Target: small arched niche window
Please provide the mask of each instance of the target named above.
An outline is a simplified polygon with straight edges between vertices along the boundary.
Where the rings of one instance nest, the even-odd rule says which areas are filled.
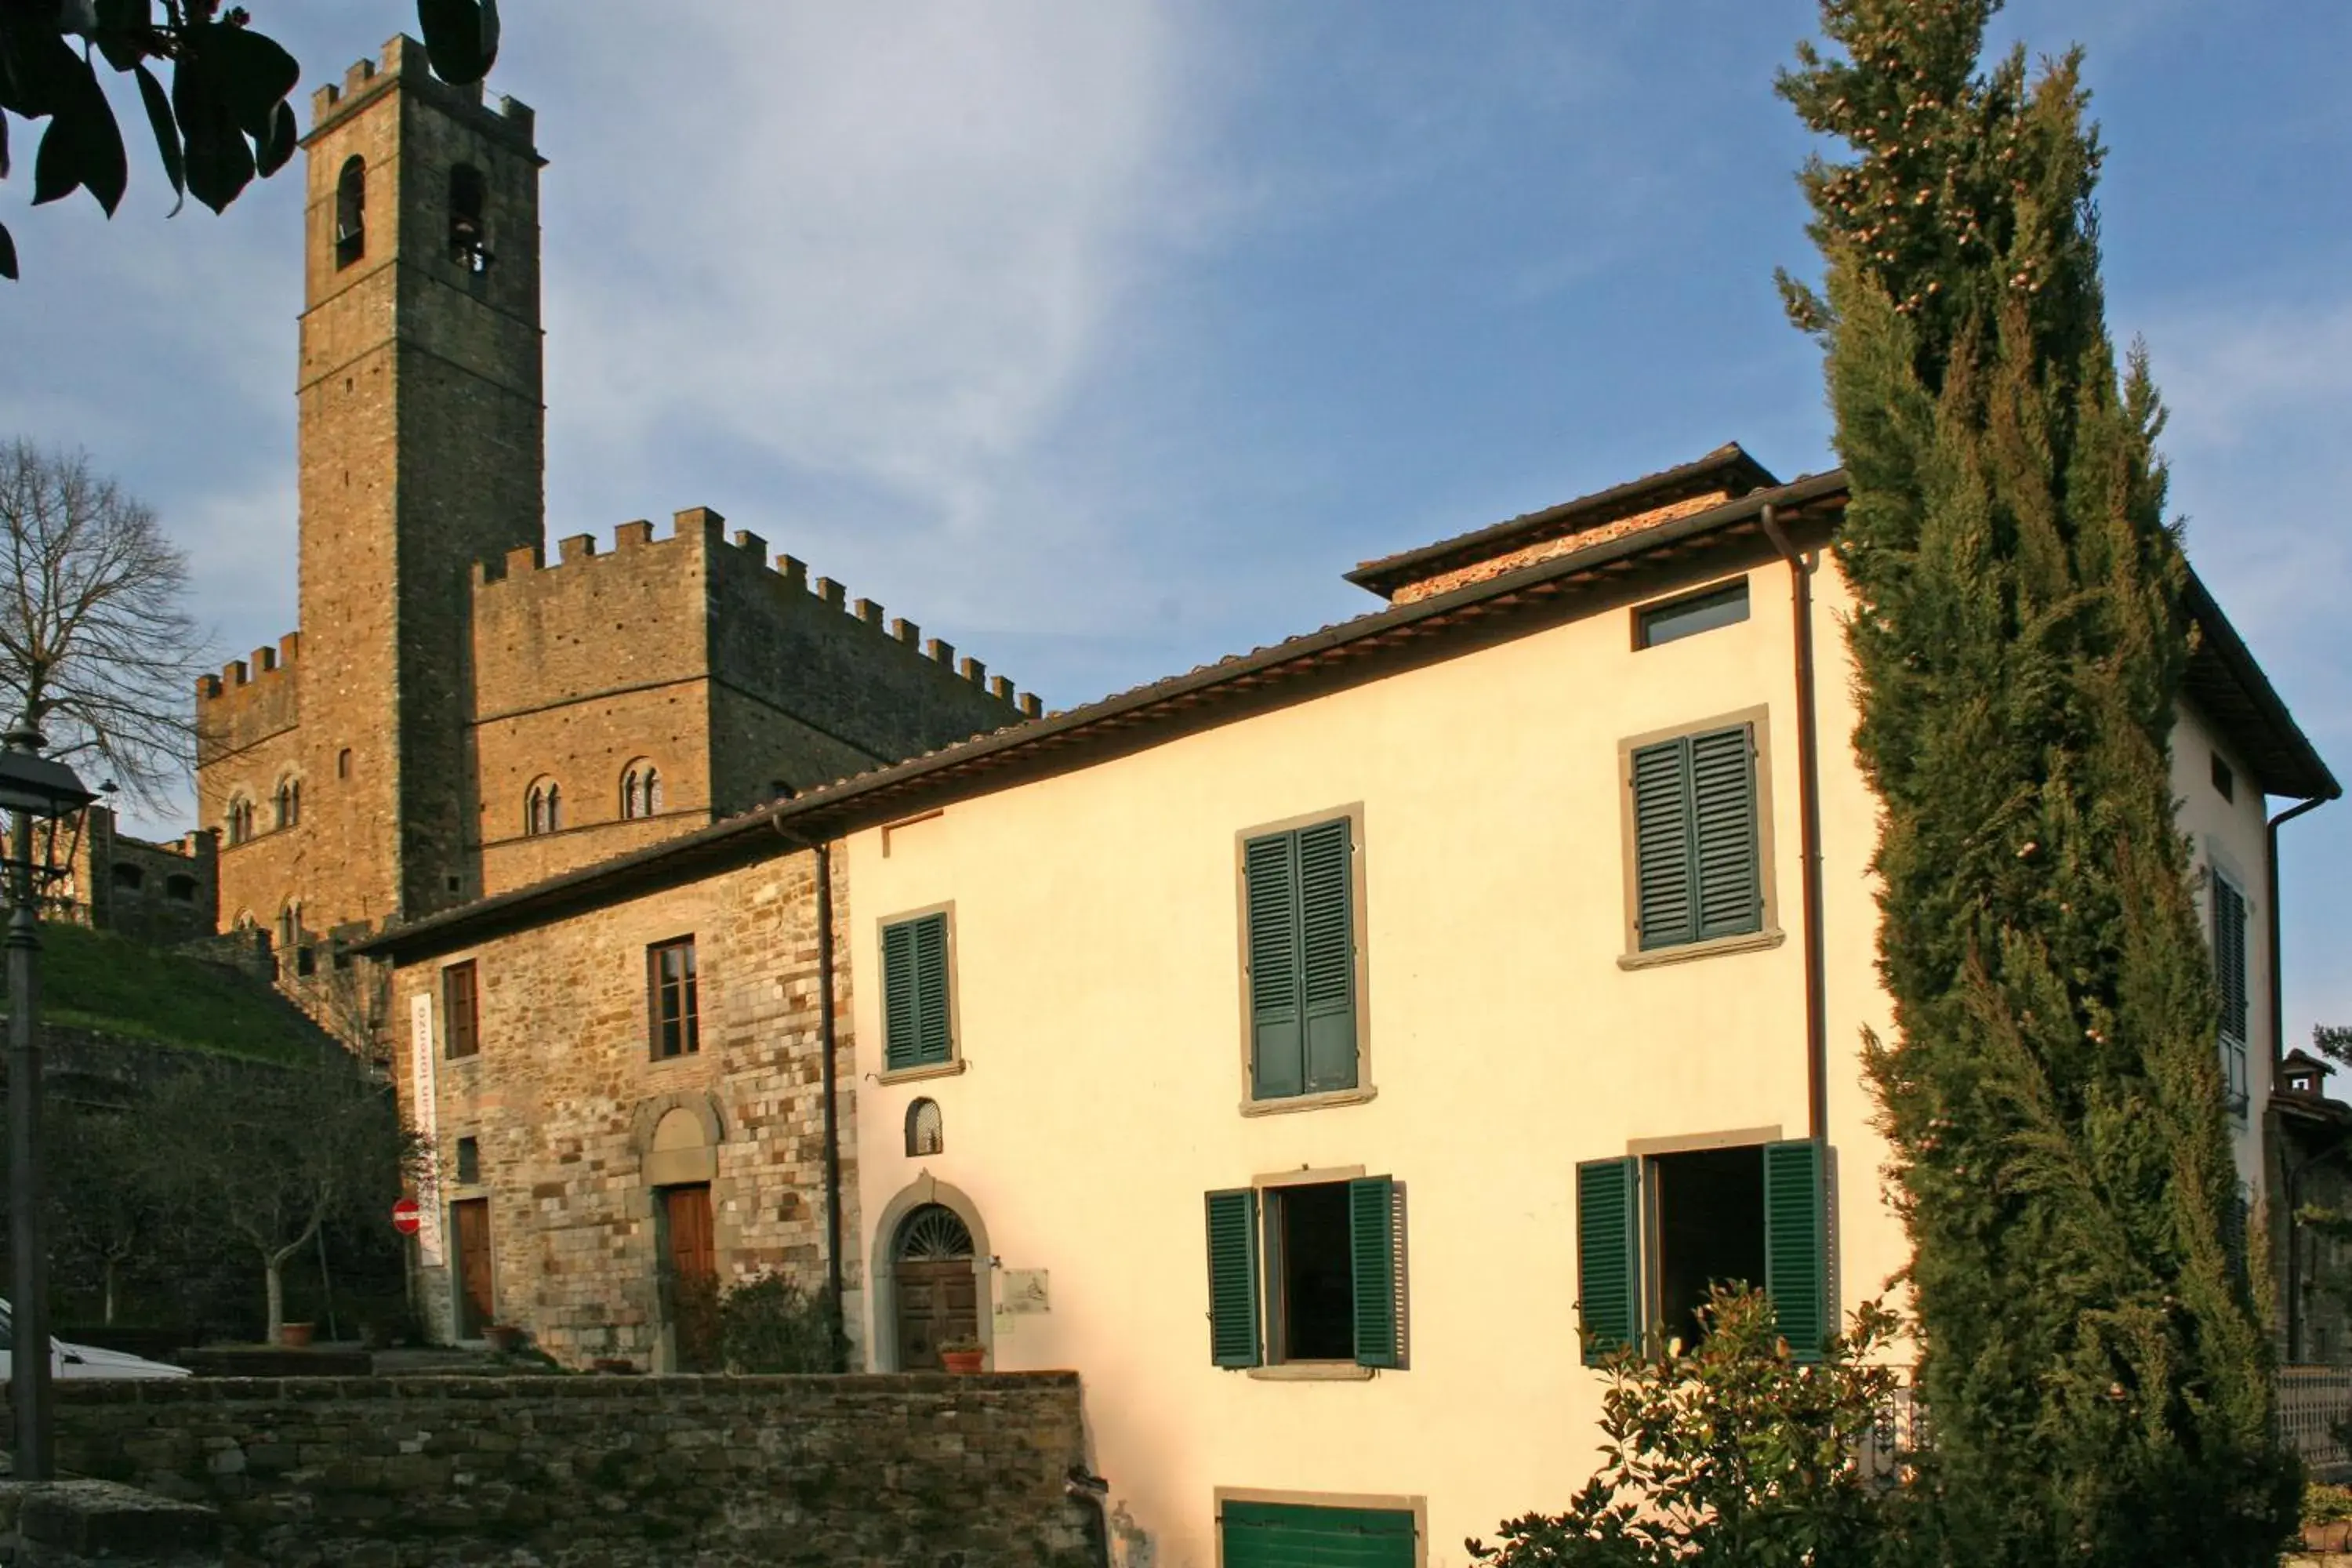
[[[623,775],[621,789],[621,814],[625,819],[656,816],[664,808],[663,784],[657,770],[649,761],[639,759],[629,763]]]
[[[533,784],[527,796],[525,831],[531,836],[558,832],[562,826],[562,805],[560,787],[554,781],[543,779]]]
[[[918,1098],[908,1107],[905,1124],[905,1143],[907,1156],[913,1157],[940,1154],[944,1149],[943,1119],[938,1103],[928,1098]]]
[[[365,165],[362,158],[355,154],[345,161],[337,182],[335,204],[335,257],[338,268],[349,266],[365,256],[364,207],[365,204]]]
[[[281,829],[296,826],[299,822],[300,809],[300,787],[298,780],[287,779],[280,782],[277,789],[275,798],[275,826]]]
[[[353,763],[353,753],[351,748],[343,748],[339,752],[336,765],[337,779],[347,780],[352,776]]]
[[[452,166],[449,178],[448,197],[449,246],[452,257],[473,274],[486,273],[491,258],[488,249],[485,214],[485,182],[480,170],[469,164],[461,163]]]

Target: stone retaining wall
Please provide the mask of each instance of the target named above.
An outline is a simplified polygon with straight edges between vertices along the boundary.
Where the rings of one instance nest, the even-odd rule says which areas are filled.
[[[220,1510],[226,1563],[425,1568],[456,1563],[604,1568],[632,1564],[961,1564],[961,1568],[1080,1568],[1096,1561],[1090,1506],[1066,1495],[1067,1472],[1084,1458],[1076,1373],[921,1374],[818,1377],[465,1377],[231,1379],[58,1385],[57,1439],[60,1471],[115,1480]]]

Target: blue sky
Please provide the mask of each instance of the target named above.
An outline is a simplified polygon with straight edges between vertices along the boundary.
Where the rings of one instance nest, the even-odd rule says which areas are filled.
[[[1102,0],[909,0],[887,7],[703,0],[655,28],[618,0],[508,0],[505,54],[490,85],[536,107],[544,153],[551,535],[707,503],[1064,706],[1369,608],[1338,574],[1354,562],[1548,504],[1738,439],[1784,476],[1831,464],[1815,352],[1778,314],[1771,268],[1812,265],[1792,173],[1808,143],[1769,84],[1815,18],[1800,0],[1423,6],[1318,0],[1252,7]],[[2103,199],[2113,327],[2146,338],[2175,416],[2166,444],[2197,564],[2339,773],[2352,773],[2351,527],[2352,288],[2352,8],[2283,0],[2027,0],[1999,21],[2040,53],[2080,41],[2112,154]],[[85,200],[28,213],[28,159],[0,194],[27,276],[0,296],[0,430],[79,445],[152,501],[194,557],[200,611],[226,653],[273,641],[294,619],[292,374],[299,286],[298,174],[257,185],[222,219],[193,208],[165,224],[169,191],[135,139],[131,196],[110,226]],[[2352,879],[2352,805],[2333,805],[2285,829],[2289,1038],[2320,1016],[2352,1023],[2352,966],[2332,892]],[[259,22],[302,58],[307,90],[414,20],[406,0],[254,0]]]

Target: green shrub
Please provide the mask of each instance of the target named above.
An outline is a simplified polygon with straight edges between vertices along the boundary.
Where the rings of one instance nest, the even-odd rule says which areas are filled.
[[[829,1291],[807,1292],[785,1275],[772,1273],[727,1290],[717,1304],[719,1333],[726,1365],[731,1371],[758,1373],[814,1373],[838,1372],[843,1364],[836,1330],[838,1316]]]
[[[1850,1335],[1832,1342],[1819,1363],[1800,1363],[1775,1331],[1772,1305],[1765,1294],[1714,1289],[1701,1313],[1709,1330],[1694,1349],[1659,1343],[1613,1353],[1602,1364],[1611,1384],[1603,1398],[1601,1466],[1560,1516],[1532,1514],[1504,1523],[1499,1546],[1468,1542],[1472,1558],[1503,1568],[1838,1568],[1874,1561],[1891,1526],[1892,1486],[1861,1462],[1861,1453],[1904,1380],[1897,1368],[1880,1363],[1897,1326],[1894,1317],[1874,1302],[1858,1309]]]
[[[2352,1489],[2314,1482],[2305,1486],[2301,1509],[2301,1522],[2305,1525],[2323,1525],[2352,1521]]]

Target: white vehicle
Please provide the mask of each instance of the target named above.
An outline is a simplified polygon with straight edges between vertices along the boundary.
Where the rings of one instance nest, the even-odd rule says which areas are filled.
[[[107,1380],[182,1378],[191,1375],[187,1369],[119,1352],[66,1342],[51,1338],[51,1377]],[[7,1301],[0,1300],[0,1384],[10,1378],[13,1349],[13,1324]]]

